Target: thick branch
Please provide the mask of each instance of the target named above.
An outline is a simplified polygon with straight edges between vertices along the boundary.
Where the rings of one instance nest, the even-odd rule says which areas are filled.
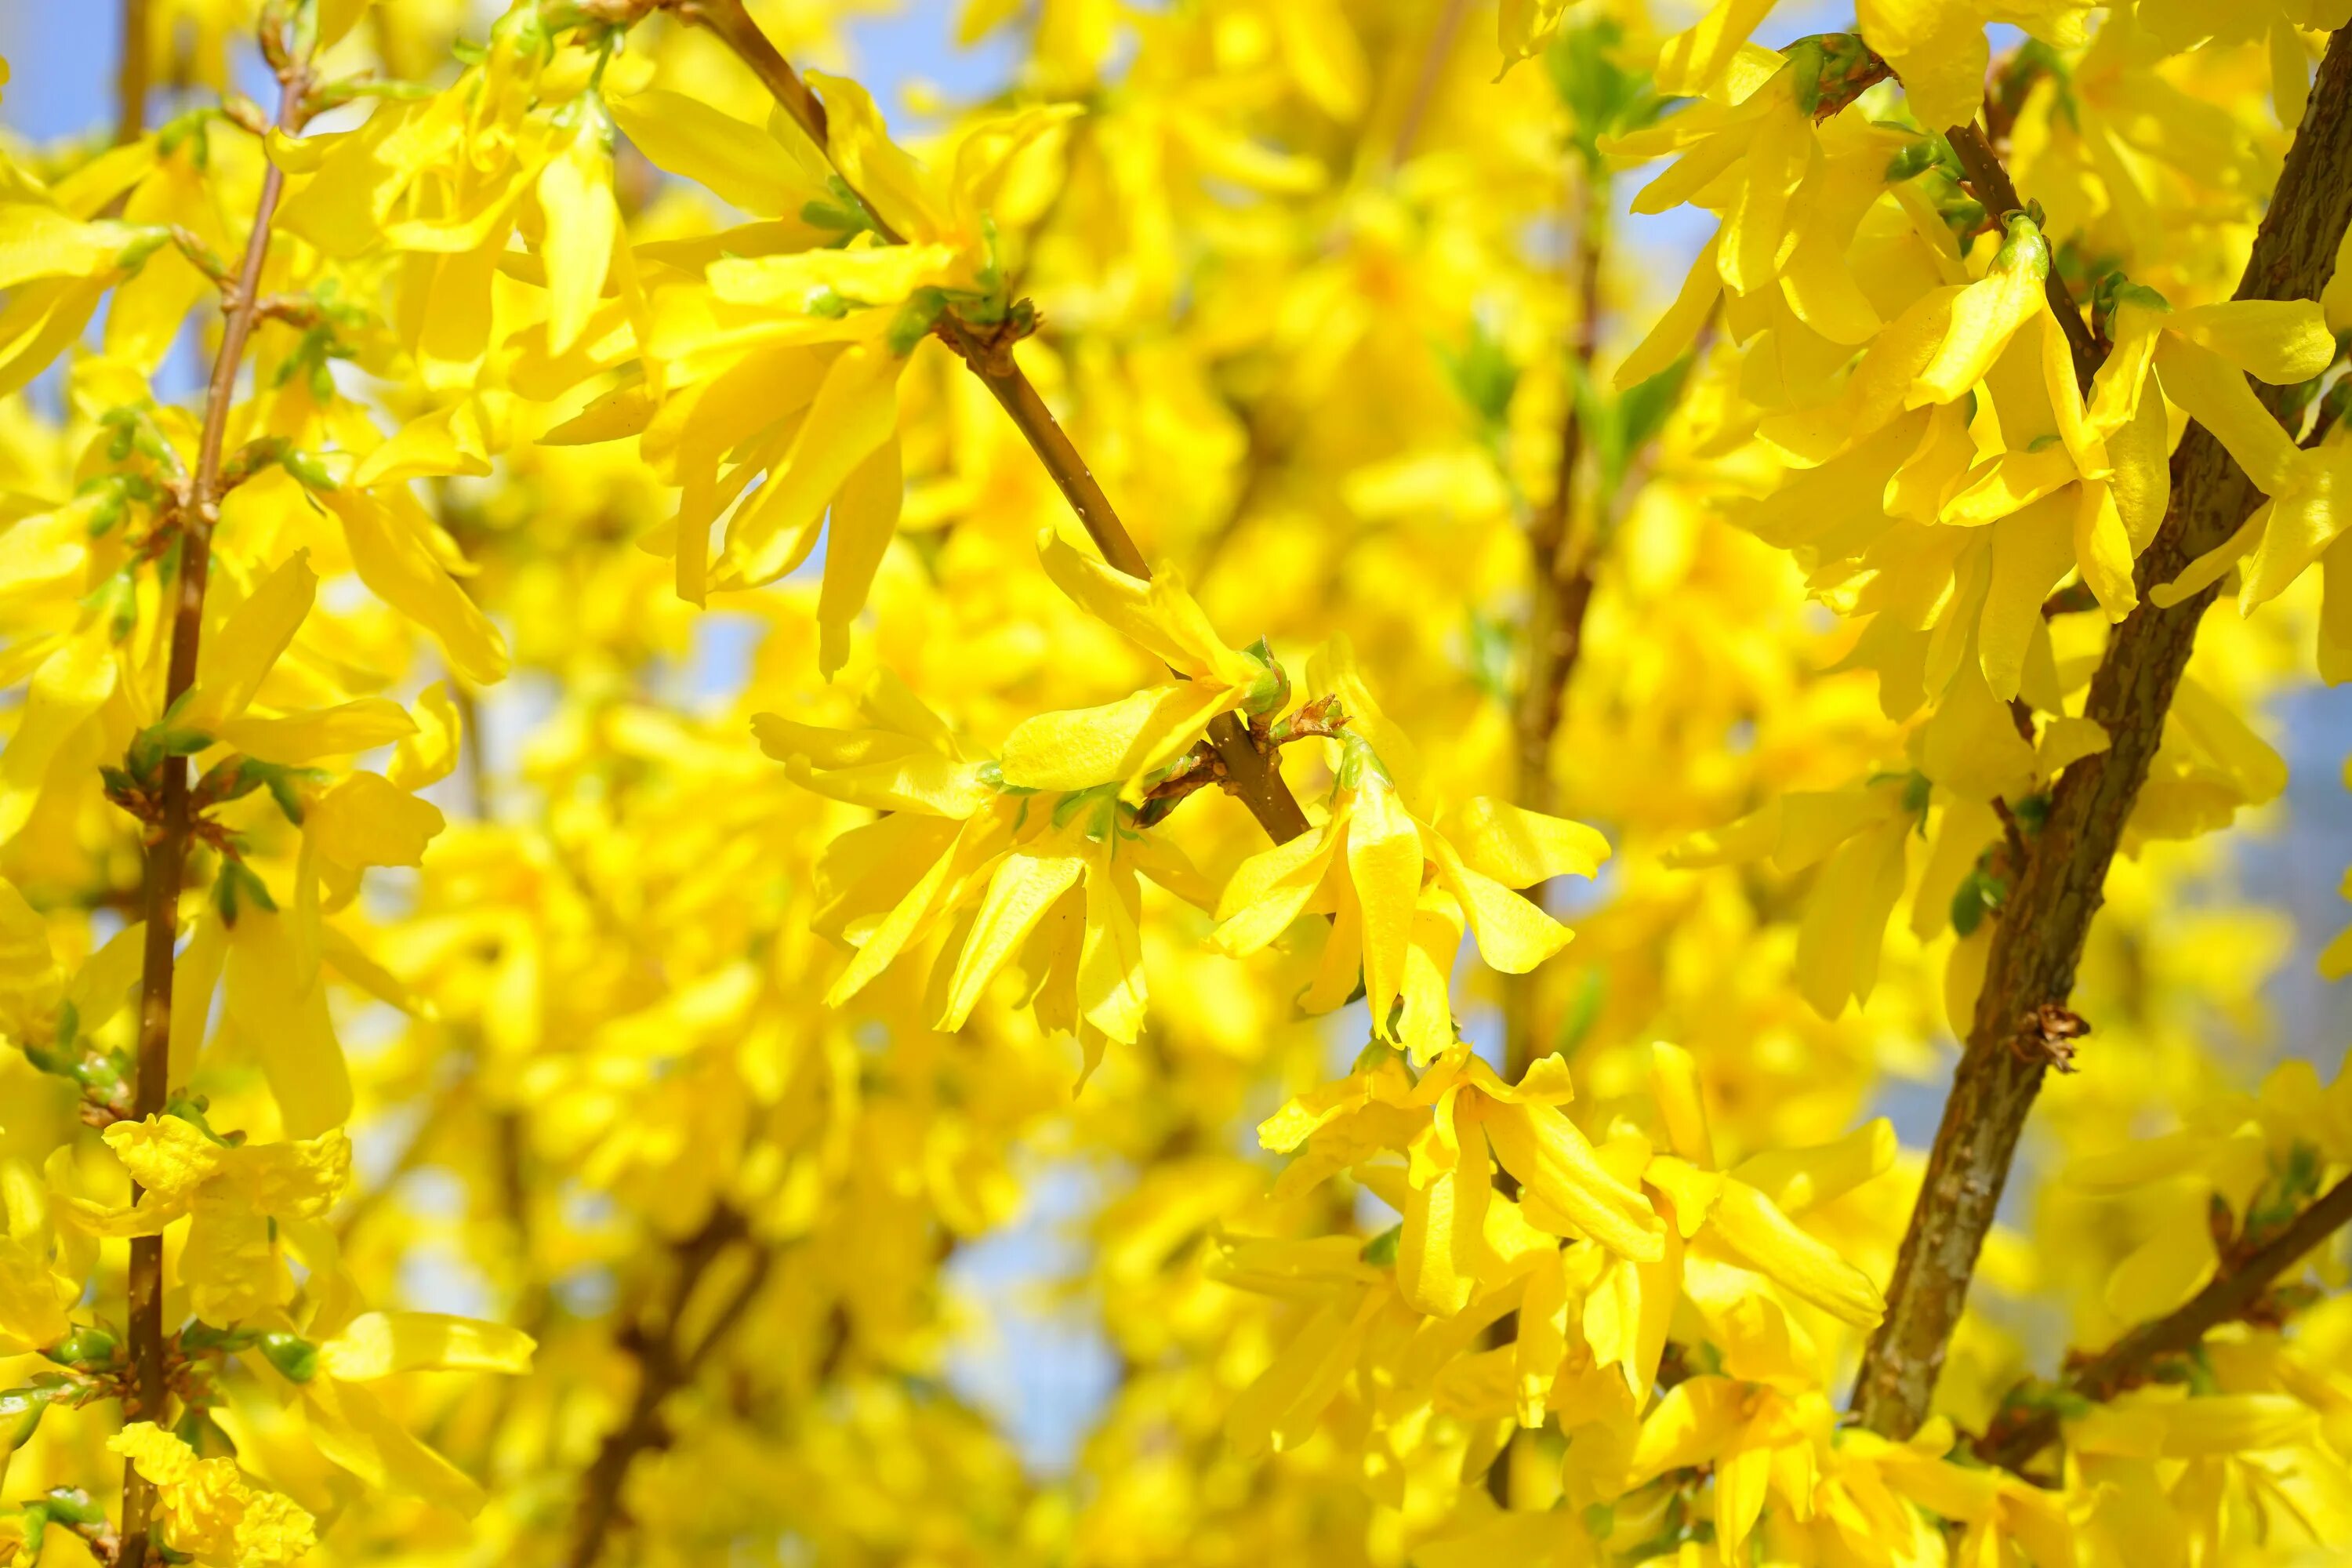
[[[750,1240],[741,1215],[722,1205],[698,1233],[677,1245],[674,1285],[656,1336],[648,1336],[635,1324],[624,1336],[639,1363],[638,1384],[628,1414],[605,1437],[593,1464],[582,1478],[568,1568],[593,1568],[602,1556],[614,1525],[625,1519],[621,1496],[631,1466],[639,1454],[666,1447],[671,1438],[660,1411],[669,1397],[689,1384],[707,1358],[743,1316],[764,1284],[775,1258],[772,1248],[757,1243],[746,1275],[700,1339],[690,1347],[680,1341],[681,1321],[703,1278],[731,1245]]]
[[[167,710],[194,686],[210,561],[210,542],[222,488],[222,453],[239,368],[254,326],[271,230],[283,186],[282,174],[273,163],[268,166],[236,287],[227,300],[222,339],[207,390],[197,468],[178,504],[178,567],[163,701]],[[164,760],[161,827],[148,847],[141,1009],[132,1112],[138,1119],[161,1115],[168,1101],[173,962],[178,910],[192,823],[188,759],[176,755]],[[131,1241],[127,1284],[129,1336],[140,1418],[163,1423],[166,1414],[162,1238],[143,1237]],[[153,1488],[126,1464],[122,1562],[126,1568],[140,1568],[145,1559],[154,1498]],[[310,81],[309,62],[288,59],[280,68],[279,127],[292,134],[303,123]]]
[[[2063,1392],[2097,1402],[2108,1399],[2143,1381],[2158,1359],[2193,1351],[2210,1329],[2243,1318],[2257,1306],[2272,1283],[2352,1220],[2352,1177],[2336,1184],[2304,1211],[2272,1241],[2218,1276],[2192,1299],[2168,1315],[2139,1326],[2095,1359],[2080,1367],[2063,1380]],[[2021,1466],[2057,1437],[2060,1415],[2053,1403],[2044,1402],[2027,1421],[1988,1433],[1976,1450],[1981,1459],[2012,1468]]]
[[[1996,225],[2009,212],[2024,210],[2024,203],[1983,132],[1974,121],[1950,128],[1946,134],[1976,197]],[[2045,289],[2052,310],[2066,336],[2078,383],[2087,395],[2104,353],[2053,263],[2045,279]]]
[[[2044,1054],[2015,1047],[2047,1007],[2063,1010],[2113,856],[2163,733],[2165,718],[2217,584],[2167,610],[2144,602],[2116,629],[2092,684],[2086,711],[2110,736],[2109,749],[2069,765],[2056,786],[2048,817],[1995,930],[1976,1014],[1887,1297],[1887,1313],[1867,1349],[1853,1405],[1869,1427],[1906,1437],[1924,1420],[1984,1237],[1991,1225],[2021,1133],[2049,1063]],[[2308,108],[2256,238],[2238,299],[2316,299],[2332,273],[2336,247],[2352,220],[2352,28],[2333,36]],[[2171,507],[2137,570],[2142,589],[2168,581],[2240,527],[2261,498],[2209,433],[2192,426],[2173,458]],[[2273,387],[2261,393],[2275,413],[2284,395]]]
[[[950,313],[941,318],[937,330],[1004,408],[1040,459],[1107,563],[1132,577],[1150,579],[1150,566],[1084,459],[1012,355],[1013,332],[979,329]],[[737,54],[821,150],[827,146],[825,112],[803,80],[753,23],[739,0],[662,0],[681,19],[711,31]],[[1255,743],[1238,718],[1228,712],[1211,723],[1207,735],[1225,764],[1232,789],[1277,843],[1307,831],[1307,819],[1280,775],[1277,752]],[[892,244],[900,239],[859,195],[877,233]]]

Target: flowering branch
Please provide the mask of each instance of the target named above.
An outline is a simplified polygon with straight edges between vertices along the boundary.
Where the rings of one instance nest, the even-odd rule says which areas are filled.
[[[1946,137],[1961,166],[1969,186],[1990,221],[1998,224],[2004,214],[2025,209],[2025,205],[1984,132],[1974,121],[1948,129]],[[2065,334],[2078,383],[2086,395],[2105,354],[2054,265],[2044,279],[2045,290],[2053,313]]]
[[[233,291],[226,292],[222,338],[206,393],[197,466],[175,510],[180,544],[163,704],[166,712],[194,686],[210,561],[211,535],[224,488],[223,447],[238,372],[257,319],[258,289],[285,178],[274,162],[265,171],[257,211]],[[159,824],[149,831],[141,1004],[131,1115],[138,1120],[163,1114],[168,1102],[174,949],[178,929],[178,910],[194,818],[187,756],[174,753],[163,758]],[[151,1236],[131,1240],[128,1275],[128,1328],[137,1394],[130,1415],[160,1423],[165,1410],[163,1239]],[[308,118],[312,77],[310,60],[293,55],[272,21],[265,21],[260,42],[281,86],[277,126],[292,135]],[[125,1464],[121,1563],[140,1568],[146,1557],[156,1494],[152,1484]]]
[[[2261,498],[2212,434],[2192,425],[2173,458],[2170,504],[2161,528],[2137,567],[2143,600],[2116,631],[2093,681],[2085,712],[2109,736],[2109,747],[2067,766],[1995,929],[1974,1019],[1886,1298],[1887,1310],[1866,1352],[1853,1394],[1853,1409],[1873,1430],[1906,1437],[1924,1420],[1978,1257],[2052,1053],[2018,1049],[2020,1035],[2064,1007],[2122,832],[2147,775],[2201,617],[2219,594],[2219,582],[2166,609],[2146,599],[2148,585],[2168,582],[2241,527]],[[2333,35],[2305,117],[2261,226],[2236,296],[2242,300],[2316,299],[2333,272],[2336,247],[2352,219],[2352,28]],[[2275,415],[2287,392],[2265,386],[2258,394]]]
[[[1150,566],[1084,458],[1012,355],[1013,343],[1034,328],[1034,315],[1016,306],[1004,322],[985,329],[965,321],[951,310],[941,313],[934,330],[992,394],[1031,446],[1107,563],[1129,576],[1149,580]],[[793,67],[774,47],[738,0],[611,0],[614,13],[664,9],[714,34],[746,64],[820,151],[828,148],[826,111]],[[1226,712],[1209,723],[1208,737],[1227,772],[1226,788],[1242,801],[1276,842],[1287,841],[1307,830],[1308,821],[1280,774],[1276,750],[1258,744],[1236,716]],[[887,244],[904,242],[859,194],[870,227]]]
[[[2010,1405],[1974,1447],[1978,1458],[2015,1470],[2055,1439],[2065,1399],[2104,1401],[2147,1380],[2159,1359],[2193,1351],[2211,1328],[2258,1314],[2270,1284],[2352,1220],[2352,1178],[2346,1178],[2315,1201],[2268,1243],[2228,1267],[2186,1303],[2168,1315],[2139,1326],[2102,1354],[2074,1369],[2063,1382],[2056,1396]]]

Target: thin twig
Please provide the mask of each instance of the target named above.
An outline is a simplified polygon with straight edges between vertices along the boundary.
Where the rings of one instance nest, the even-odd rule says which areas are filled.
[[[1391,170],[1403,166],[1411,154],[1423,125],[1469,8],[1468,0],[1447,0],[1423,52],[1414,87],[1390,152]]]
[[[1995,225],[2009,212],[2024,210],[2024,204],[1983,131],[1973,121],[1948,129],[1946,134],[1975,196]],[[2053,258],[2044,284],[2052,311],[2066,336],[2078,383],[2086,395],[2104,355],[2090,327],[2060,276]]]
[[[210,562],[210,542],[221,489],[223,451],[239,368],[254,326],[272,226],[285,181],[275,163],[268,165],[236,288],[227,297],[222,339],[207,390],[196,469],[176,507],[179,529],[177,584],[163,700],[166,710],[194,687]],[[142,1119],[160,1115],[168,1102],[174,944],[192,820],[188,759],[174,755],[164,761],[161,825],[148,848],[141,1011],[132,1115]],[[133,1238],[127,1279],[129,1334],[140,1418],[162,1422],[166,1413],[162,1237]],[[126,1463],[122,1562],[126,1568],[142,1568],[155,1495],[152,1485]],[[265,47],[278,62],[281,91],[277,124],[289,135],[305,121],[311,80],[310,61],[291,58],[266,37]]]
[[[992,328],[976,327],[950,311],[942,315],[935,330],[990,391],[1024,435],[1107,563],[1129,576],[1150,579],[1150,566],[1085,460],[1013,357],[1012,349],[1022,331],[1010,322]],[[748,15],[740,0],[657,0],[656,5],[711,32],[740,58],[821,152],[828,147],[824,108]],[[1230,788],[1278,843],[1306,832],[1308,821],[1281,775],[1277,752],[1257,745],[1239,720],[1230,711],[1211,721],[1207,731],[1231,778]],[[903,241],[854,186],[876,234],[888,244]]]
[[[2245,1318],[2258,1307],[2272,1283],[2352,1220],[2352,1179],[2347,1177],[2309,1205],[2273,1240],[2219,1274],[2185,1304],[2164,1317],[2138,1326],[2098,1357],[2078,1367],[2062,1381],[2062,1393],[2094,1401],[2105,1401],[2146,1380],[2157,1361],[2193,1351],[2212,1328]],[[2055,1402],[2042,1400],[2020,1421],[1995,1424],[1975,1446],[1980,1458],[2015,1470],[2056,1439],[2061,1417]]]

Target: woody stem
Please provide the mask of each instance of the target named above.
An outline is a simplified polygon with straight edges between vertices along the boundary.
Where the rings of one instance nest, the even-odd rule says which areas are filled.
[[[207,389],[196,468],[177,508],[177,567],[163,703],[166,710],[194,687],[197,667],[213,527],[216,521],[226,433],[240,364],[254,327],[271,227],[283,188],[283,175],[273,163],[265,171],[260,195],[234,291],[226,302],[222,338]],[[174,947],[192,817],[188,760],[174,754],[163,762],[162,818],[147,851],[142,985],[132,1115],[142,1119],[161,1115],[168,1102]],[[131,1240],[127,1283],[129,1339],[139,1417],[160,1422],[165,1412],[163,1238],[151,1236]],[[153,1487],[126,1465],[121,1563],[138,1568],[145,1560],[154,1502]],[[297,59],[281,68],[278,126],[290,135],[305,120],[310,78],[309,62]]]
[[[1575,494],[1584,447],[1580,391],[1597,353],[1601,279],[1604,251],[1602,185],[1589,167],[1580,182],[1580,209],[1572,268],[1577,315],[1569,349],[1574,370],[1568,386],[1552,492],[1532,515],[1528,527],[1531,598],[1524,645],[1523,672],[1513,711],[1517,798],[1528,809],[1549,814],[1557,805],[1550,773],[1551,749],[1565,710],[1567,690],[1582,649],[1584,625],[1595,585],[1595,545],[1575,529]],[[1529,973],[1506,982],[1505,1003],[1507,1069],[1514,1079],[1537,1055],[1535,976]]]

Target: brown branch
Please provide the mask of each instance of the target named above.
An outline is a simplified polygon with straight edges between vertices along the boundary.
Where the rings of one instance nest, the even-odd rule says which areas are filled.
[[[721,1205],[700,1230],[676,1246],[676,1275],[657,1334],[648,1336],[641,1325],[631,1324],[621,1338],[640,1362],[638,1385],[626,1417],[605,1436],[595,1459],[581,1479],[568,1568],[590,1568],[600,1560],[614,1525],[626,1520],[621,1495],[631,1466],[640,1454],[666,1447],[672,1438],[660,1409],[669,1397],[688,1384],[711,1352],[740,1320],[765,1282],[775,1258],[772,1249],[751,1239],[741,1214]],[[682,1320],[698,1285],[730,1245],[749,1241],[756,1247],[747,1275],[698,1341],[690,1347],[680,1342]]]
[[[1924,1420],[1982,1242],[1992,1223],[2023,1126],[2049,1064],[2013,1048],[2023,1021],[2065,1005],[2123,829],[2147,773],[2200,619],[2220,591],[2218,583],[2168,610],[2144,601],[2116,630],[2092,684],[2085,712],[2110,736],[2110,746],[2065,768],[2021,877],[1999,913],[1974,1019],[1887,1295],[1887,1313],[1866,1350],[1853,1404],[1868,1427],[1906,1437]],[[2255,240],[2238,299],[2316,299],[2332,274],[2336,247],[2352,219],[2352,28],[2334,34],[2303,121]],[[2211,434],[2192,426],[2173,458],[2170,508],[2137,572],[2144,594],[2235,532],[2261,498]],[[2260,394],[2275,414],[2285,389],[2263,388]]]
[[[1469,9],[1468,0],[1447,0],[1424,49],[1412,94],[1390,151],[1389,163],[1392,171],[1402,166],[1409,158],[1436,96],[1436,90]]]
[[[2075,1369],[2062,1381],[2061,1393],[2102,1402],[2146,1381],[2157,1361],[2193,1351],[2210,1329],[2256,1313],[2271,1284],[2352,1220],[2352,1179],[2347,1177],[2309,1205],[2273,1240],[2221,1272],[2194,1297],[2167,1316],[2138,1326],[2102,1354]],[[2061,1415],[2055,1401],[2042,1400],[2030,1406],[2011,1406],[2025,1414],[2017,1421],[1998,1421],[1974,1447],[1979,1458],[2016,1470],[2057,1437]]]
[[[144,133],[146,100],[152,84],[149,18],[152,0],[122,0],[121,10],[121,37],[116,80],[118,119],[113,138],[118,145],[135,142]]]
[[[285,182],[276,163],[268,166],[206,395],[197,466],[178,508],[178,571],[164,697],[166,710],[194,684],[210,562],[210,543],[222,483],[222,456],[238,371],[252,331],[272,226]],[[148,837],[141,1008],[132,1111],[140,1119],[162,1114],[168,1100],[174,951],[180,899],[192,826],[188,758],[174,755],[164,760],[161,827]],[[132,1239],[127,1280],[128,1328],[140,1418],[163,1423],[166,1412],[162,1237]],[[278,72],[281,91],[277,124],[291,135],[305,121],[311,79],[310,61],[289,58],[281,43],[265,33],[264,47]],[[122,1531],[124,1568],[142,1568],[155,1498],[153,1487],[126,1463]]]
[[[1530,519],[1528,530],[1532,594],[1526,632],[1522,679],[1512,715],[1516,767],[1516,798],[1527,809],[1549,814],[1556,806],[1549,759],[1565,708],[1568,689],[1582,650],[1584,626],[1596,584],[1597,542],[1578,537],[1574,503],[1585,438],[1580,399],[1597,354],[1603,251],[1601,191],[1589,168],[1581,178],[1583,215],[1579,226],[1573,267],[1577,315],[1570,344],[1570,370],[1552,491]],[[1504,998],[1507,1071],[1515,1079],[1536,1057],[1537,980],[1534,973],[1507,979]]]
[[[1995,225],[2009,212],[2025,210],[2025,205],[1982,130],[1973,121],[1947,130],[1946,136],[1962,167],[1968,184]],[[2086,395],[2105,354],[2060,275],[2053,258],[2044,284],[2050,308],[2066,336],[2078,383]]]
[[[1148,580],[1150,566],[1078,451],[1013,357],[1011,347],[1022,331],[1010,321],[992,327],[975,326],[950,311],[942,315],[935,330],[990,391],[1024,435],[1107,563],[1128,575]],[[822,152],[827,146],[824,108],[743,9],[741,0],[654,0],[654,5],[714,34],[743,61]],[[1244,725],[1230,711],[1211,721],[1207,733],[1232,779],[1229,787],[1278,843],[1306,832],[1308,821],[1280,774],[1277,752],[1255,743]],[[889,244],[902,241],[855,188],[876,233]]]

